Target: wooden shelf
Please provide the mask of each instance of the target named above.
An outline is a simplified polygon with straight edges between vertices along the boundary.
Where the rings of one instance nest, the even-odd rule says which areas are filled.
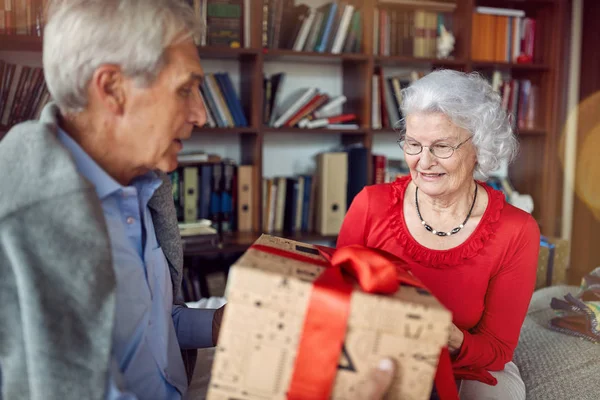
[[[41,37],[36,36],[14,35],[0,35],[0,51],[17,51],[21,52],[25,51],[36,52],[41,52],[43,48],[43,41]]]
[[[401,133],[399,131],[392,128],[383,128],[379,129],[373,129],[372,132],[374,134],[397,134]]]
[[[259,53],[258,49],[242,48],[232,48],[223,46],[223,47],[212,46],[208,47],[204,46],[199,46],[198,50],[200,57],[206,59],[240,59],[256,57]]]
[[[472,64],[473,69],[488,68],[492,68],[508,70],[517,71],[547,71],[549,68],[549,66],[545,64],[522,64],[514,63],[482,61],[473,61]]]
[[[546,135],[546,131],[547,130],[538,128],[530,129],[518,129],[518,128],[514,131],[516,132],[518,136],[542,136]]]
[[[195,246],[194,237],[189,237],[183,238],[184,246],[184,255],[187,257],[200,256],[210,256],[224,254],[240,253],[244,252],[260,237],[262,233],[246,233],[234,232],[232,233],[223,235],[222,241],[214,246]],[[315,233],[310,233],[304,232],[293,234],[279,232],[267,233],[273,236],[281,237],[305,243],[329,243],[333,246],[337,240],[337,236],[325,236]]]
[[[265,233],[274,236],[281,237],[297,241],[309,243],[326,241],[329,242],[337,240],[337,236],[324,236],[317,233],[301,232],[292,234],[281,232],[272,232],[270,233]],[[229,246],[249,246],[260,237],[263,233],[242,233],[236,232],[229,234],[223,236],[223,243],[224,247]]]
[[[321,128],[316,129],[296,128],[280,127],[282,128],[264,127],[261,132],[268,133],[275,133],[298,134],[341,134],[339,133],[348,134],[362,135],[366,134],[367,130],[362,128],[356,129],[350,129],[346,130]]]
[[[329,62],[336,63],[347,61],[358,62],[366,62],[369,58],[366,54],[358,53],[343,53],[339,54],[312,52],[299,52],[287,49],[263,49],[262,51],[265,61],[282,61],[305,62],[309,62],[313,63],[316,62],[325,63]]]
[[[521,7],[524,5],[528,6],[535,5],[552,5],[560,3],[566,1],[562,0],[479,0],[478,3],[479,6],[485,6],[498,7],[503,8],[507,6],[514,7]]]
[[[452,3],[433,0],[394,0],[390,1],[382,0],[378,0],[378,6],[383,7],[400,7],[404,9],[414,9],[431,11],[448,12],[453,12],[456,8],[456,3]]]
[[[208,127],[196,128],[193,130],[193,134],[214,134],[218,135],[247,134],[257,134],[258,130],[254,128],[250,127],[229,127],[225,128],[219,127],[210,127],[206,126]]]
[[[432,64],[436,66],[447,66],[456,67],[465,66],[466,64],[465,60],[459,59],[449,59],[427,58],[422,58],[407,56],[381,56],[377,55],[379,56],[374,56],[375,63],[382,66],[403,65],[423,65]]]

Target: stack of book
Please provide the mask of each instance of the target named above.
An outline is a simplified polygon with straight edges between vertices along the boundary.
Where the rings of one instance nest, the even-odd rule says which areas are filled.
[[[320,128],[346,130],[359,128],[356,114],[348,112],[342,112],[342,107],[348,99],[343,95],[331,95],[320,91],[314,87],[300,88],[282,99],[282,89],[285,73],[279,73],[264,79],[264,100],[263,121],[265,125],[276,128],[295,127],[310,129]]]

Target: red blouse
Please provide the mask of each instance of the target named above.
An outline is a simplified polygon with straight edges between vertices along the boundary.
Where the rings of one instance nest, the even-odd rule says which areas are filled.
[[[504,194],[482,183],[490,198],[487,207],[476,229],[467,240],[458,246],[448,250],[433,250],[420,245],[411,235],[406,226],[403,214],[403,201],[405,192],[411,177],[399,178],[395,183],[374,185],[365,188],[355,197],[342,225],[336,247],[359,244],[384,250],[410,262],[413,274],[421,280],[438,300],[453,313],[454,324],[464,332],[464,341],[458,354],[453,357],[453,365],[456,378],[474,379],[493,385],[497,382],[488,371],[503,370],[506,363],[511,361],[518,342],[520,332],[535,285],[537,262],[540,240],[540,232],[536,222],[531,215],[505,202]]]

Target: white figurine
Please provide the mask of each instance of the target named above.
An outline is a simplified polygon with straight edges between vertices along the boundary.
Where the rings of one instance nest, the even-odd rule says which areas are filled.
[[[440,34],[437,39],[437,57],[441,59],[449,58],[450,53],[454,50],[455,39],[454,35],[446,29],[444,25],[440,25]]]

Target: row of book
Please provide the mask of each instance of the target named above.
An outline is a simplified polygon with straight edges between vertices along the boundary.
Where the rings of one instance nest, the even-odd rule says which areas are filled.
[[[0,0],[0,35],[15,35],[42,36],[44,20],[44,10],[46,10],[48,0]]]
[[[262,179],[262,232],[293,234],[303,232],[316,233],[327,236],[337,235],[347,211],[355,197],[369,182],[378,183],[390,182],[409,172],[402,160],[389,160],[383,155],[369,155],[369,151],[361,146],[351,146],[317,154],[315,174],[303,174],[295,176],[277,176]],[[369,180],[368,170],[374,171]]]
[[[252,200],[252,185],[254,169],[253,165],[237,165],[234,161],[203,153],[181,155],[178,168],[169,174],[173,189],[173,197],[178,221],[189,224],[200,221],[210,221],[210,226],[220,234],[236,231],[243,232],[252,232],[252,217],[253,213]]]
[[[534,61],[536,23],[535,19],[526,17],[524,11],[519,10],[485,7],[477,7],[473,15],[471,42],[472,59],[482,61],[525,63],[530,63]]]
[[[374,18],[374,42],[373,51],[375,55],[390,56],[406,56],[426,58],[435,58],[437,54],[437,40],[442,25],[451,33],[453,29],[453,16],[451,12],[437,12],[421,10],[400,9],[394,8],[376,8]]]
[[[228,73],[211,73],[205,75],[205,79],[203,84],[200,88],[200,95],[207,111],[207,125],[211,127],[245,127],[249,125],[239,97],[233,85],[230,77]]]
[[[358,129],[356,113],[342,113],[342,107],[348,99],[343,95],[335,96],[325,93],[314,87],[300,88],[291,93],[286,97],[282,99],[282,89],[285,79],[285,73],[278,73],[268,77],[263,78],[263,123],[268,126],[279,128],[284,127],[297,127],[309,129],[321,128],[338,129]]]
[[[10,63],[0,60],[0,129],[4,131],[16,124],[23,121],[33,119],[38,119],[42,109],[51,99],[46,85],[42,68]]]
[[[347,1],[331,1],[319,7],[311,7],[304,4],[294,5],[294,0],[263,0],[262,29],[262,46],[266,48],[274,48],[291,49],[296,51],[342,53],[352,53],[361,51],[362,34],[362,22],[361,11]]]
[[[368,150],[362,146],[321,153],[316,156],[317,166],[315,173],[294,177],[263,178],[261,188],[253,187],[255,168],[251,165],[236,165],[233,161],[201,153],[181,155],[179,168],[170,173],[173,190],[173,197],[178,219],[184,226],[200,221],[209,223],[220,235],[235,231],[248,232],[261,228],[265,232],[315,232],[325,235],[337,235],[346,211],[355,195],[368,183],[369,162],[374,162],[374,158],[368,159]],[[253,227],[254,214],[260,210],[253,203],[256,190],[262,190],[262,221],[259,227]]]
[[[400,110],[400,106],[402,99],[402,90],[418,79],[423,76],[423,72],[413,71],[409,74],[396,76],[384,76],[383,68],[376,68],[372,81],[372,129],[393,129],[398,128],[398,123],[403,117]],[[503,108],[512,115],[514,126],[520,129],[535,129],[537,121],[536,111],[537,107],[536,101],[539,96],[539,88],[528,79],[514,79],[510,76],[504,75],[499,70],[494,70],[491,75],[487,77],[491,84],[493,89],[501,95]]]
[[[504,109],[512,115],[514,126],[520,129],[535,129],[537,119],[536,112],[536,102],[539,95],[539,88],[527,79],[514,79],[509,76],[504,76],[498,71],[494,71],[491,79],[493,89],[501,95]]]

